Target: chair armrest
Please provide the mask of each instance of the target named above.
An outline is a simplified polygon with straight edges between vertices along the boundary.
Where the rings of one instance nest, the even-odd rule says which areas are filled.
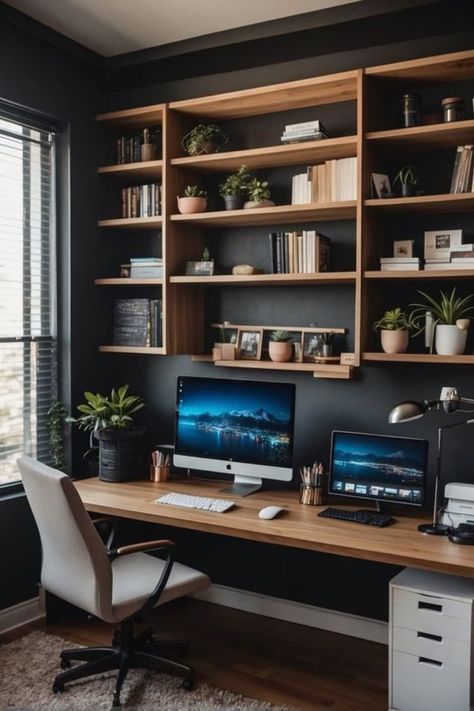
[[[112,548],[115,543],[119,523],[119,519],[115,517],[99,517],[101,518],[92,519],[92,523],[96,526],[101,537],[106,547],[108,554],[112,551]],[[103,528],[103,533],[101,530]]]
[[[116,556],[120,556],[138,552],[166,549],[170,549],[175,545],[173,541],[165,539],[150,541],[122,546],[116,549]]]

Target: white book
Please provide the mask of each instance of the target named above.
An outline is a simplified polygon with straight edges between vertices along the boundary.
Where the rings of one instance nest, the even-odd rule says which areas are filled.
[[[381,258],[380,261],[382,263],[392,264],[415,263],[419,263],[419,257],[391,257],[389,258]]]
[[[411,263],[409,264],[381,264],[381,271],[416,271],[420,270],[420,265]]]
[[[474,264],[474,256],[473,258],[469,257],[463,258],[462,257],[458,258],[454,257],[456,258],[452,258],[451,264]]]
[[[285,125],[285,132],[298,131],[311,129],[314,130],[320,130],[321,124],[320,120],[312,120],[310,121],[302,122],[293,124]]]
[[[450,252],[469,252],[474,251],[474,244],[470,243],[472,244],[461,244],[450,248]]]
[[[425,270],[447,270],[455,268],[459,268],[458,265],[453,265],[453,263],[449,262],[446,262],[442,263],[425,263]]]

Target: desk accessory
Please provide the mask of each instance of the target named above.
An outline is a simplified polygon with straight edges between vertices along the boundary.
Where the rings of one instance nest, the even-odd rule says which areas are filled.
[[[258,515],[260,519],[270,520],[276,517],[281,513],[285,511],[284,507],[276,506],[268,506],[260,510]]]
[[[384,527],[393,523],[395,523],[395,519],[386,514],[375,511],[361,510],[356,511],[344,509],[332,508],[330,507],[318,513],[320,517],[370,525],[378,527]]]
[[[170,477],[170,455],[158,450],[154,450],[151,454],[151,463],[149,475],[151,481],[156,482],[168,481]]]
[[[315,462],[310,466],[305,466],[300,469],[300,476],[301,480],[300,491],[300,503],[310,505],[324,505],[326,501],[326,488],[325,484],[326,480],[322,463]]]
[[[400,403],[390,411],[388,421],[392,424],[412,421],[422,417],[432,408],[440,409],[446,414],[469,412],[474,413],[474,399],[460,397],[455,387],[443,387],[439,399],[435,400],[424,400],[420,402],[411,400]],[[443,434],[444,430],[469,424],[474,424],[474,418],[465,420],[438,427],[437,446],[437,458],[432,523],[418,526],[418,530],[422,533],[434,535],[446,535],[450,527],[438,521],[438,506],[439,484],[442,467],[442,456]],[[471,405],[471,410],[460,409],[461,404]]]

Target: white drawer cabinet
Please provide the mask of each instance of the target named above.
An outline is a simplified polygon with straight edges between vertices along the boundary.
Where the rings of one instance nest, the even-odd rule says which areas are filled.
[[[474,580],[411,569],[407,569],[395,577],[390,584],[389,655],[389,706],[394,711],[474,711],[474,700],[473,653],[474,649],[473,622]]]

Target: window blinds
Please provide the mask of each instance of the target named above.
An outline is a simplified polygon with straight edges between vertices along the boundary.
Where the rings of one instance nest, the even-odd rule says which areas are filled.
[[[36,457],[46,463],[50,463],[50,453],[47,414],[52,402],[57,396],[56,282],[55,268],[56,260],[55,219],[54,134],[2,116],[0,109],[0,391],[0,486],[19,480],[16,464],[17,457],[24,453]]]

